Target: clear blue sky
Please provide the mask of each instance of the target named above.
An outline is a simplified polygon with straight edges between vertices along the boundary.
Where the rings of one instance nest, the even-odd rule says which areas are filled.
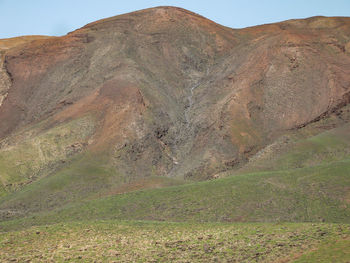
[[[186,0],[182,1],[140,0],[51,0],[0,0],[0,38],[12,37],[22,35],[40,34],[43,35],[63,35],[88,23],[99,19],[133,11],[150,7],[162,5],[168,5],[182,7],[200,14],[223,25],[235,28],[239,28],[285,20],[295,18],[302,18],[319,15],[328,16],[350,16],[350,0],[240,0]]]

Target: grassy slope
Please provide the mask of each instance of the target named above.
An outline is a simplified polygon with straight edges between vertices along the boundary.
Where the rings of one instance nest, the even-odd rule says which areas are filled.
[[[332,248],[322,251],[323,247],[330,243],[339,245],[343,252],[332,254],[332,262],[346,262],[350,260],[349,249],[343,245],[348,244],[350,236],[350,229],[348,225],[322,224],[207,224],[144,222],[132,221],[128,222],[114,221],[85,221],[73,223],[38,227],[33,227],[23,231],[8,232],[0,234],[0,260],[4,262],[15,259],[21,262],[28,260],[32,262],[88,262],[96,260],[104,262],[220,262],[284,262],[300,258],[301,262],[319,262],[317,258],[329,252]],[[307,252],[312,251],[312,259]],[[306,257],[307,261],[303,261]]]
[[[45,129],[46,122],[42,122],[14,135],[3,142],[4,146],[0,150],[0,197],[8,194],[8,192],[18,190],[25,185],[45,176],[73,156],[78,149],[71,147],[76,143],[85,143],[88,137],[92,135],[94,128],[93,120],[89,117],[85,117],[62,124],[50,129]]]
[[[116,169],[111,167],[108,163],[108,158],[102,154],[97,157],[87,154],[78,155],[72,158],[68,164],[53,175],[41,179],[26,186],[20,191],[12,193],[0,199],[1,202],[0,209],[13,211],[20,215],[40,211],[48,211],[54,208],[62,206],[68,203],[75,203],[82,200],[99,198],[103,196],[131,191],[141,188],[153,188],[183,184],[183,181],[169,178],[151,177],[144,181],[141,179],[129,182],[127,178],[119,173]]]
[[[328,241],[323,244],[317,248],[308,252],[304,254],[294,262],[297,262],[295,263],[320,262],[326,263],[331,262],[335,262],[339,263],[342,262],[346,263],[350,261],[350,238],[346,235],[341,238],[342,239]]]
[[[87,141],[94,131],[94,120],[89,116],[58,125],[52,128],[47,128],[47,123],[43,122],[30,126],[2,142],[3,145],[0,150],[0,219],[12,214],[22,215],[29,212],[44,211],[75,201],[92,198],[97,198],[102,196],[145,188],[154,188],[182,184],[184,181],[163,177],[148,177],[147,180],[142,179],[132,180],[119,173],[117,169],[111,164],[108,150],[101,152],[86,151]],[[81,148],[79,144],[85,144]],[[78,147],[74,146],[78,143]]]
[[[126,219],[207,222],[221,221],[226,222],[238,221],[272,222],[286,221],[291,222],[335,222],[350,223],[349,187],[350,183],[350,159],[331,164],[287,171],[271,172],[239,175],[217,180],[165,188],[139,191],[70,204],[62,208],[46,212],[37,213],[23,219],[0,223],[4,229],[12,229],[22,225],[26,226],[85,219]]]
[[[240,173],[245,173],[254,171],[281,170],[308,167],[332,162],[341,160],[350,156],[350,124],[348,123],[339,126],[339,127],[326,131],[317,134],[317,125],[331,125],[333,124],[329,118],[321,121],[313,126],[307,127],[284,137],[288,139],[288,143],[277,143],[272,147],[268,147],[262,151],[258,158],[253,158],[246,166],[241,169]]]

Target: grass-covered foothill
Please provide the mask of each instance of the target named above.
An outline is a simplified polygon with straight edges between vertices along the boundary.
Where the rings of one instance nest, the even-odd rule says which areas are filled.
[[[3,221],[0,226],[5,229],[15,229],[19,226],[26,226],[65,222],[74,220],[95,219],[148,220],[167,221],[218,222],[314,222],[349,223],[350,217],[349,195],[350,175],[350,160],[345,160],[331,164],[287,171],[267,172],[233,176],[216,180],[163,188],[138,191],[90,200],[72,203],[57,209],[31,214],[13,221]]]

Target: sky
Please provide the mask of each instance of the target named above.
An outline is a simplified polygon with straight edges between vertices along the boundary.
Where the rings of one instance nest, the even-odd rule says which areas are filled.
[[[138,10],[146,8],[164,5],[181,7],[197,13],[206,17],[220,24],[234,28],[240,28],[298,18],[303,18],[320,15],[327,16],[350,16],[350,0],[239,0],[186,0],[182,1],[178,0],[171,1],[159,0],[121,0],[123,1],[113,0],[0,0],[0,38],[5,38],[23,35],[53,35],[57,36],[62,35],[81,27],[90,22],[104,18]]]

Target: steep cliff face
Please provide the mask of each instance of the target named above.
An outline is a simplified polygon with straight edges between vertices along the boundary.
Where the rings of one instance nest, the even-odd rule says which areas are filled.
[[[3,167],[1,174],[4,189],[17,189],[12,185],[19,182],[26,184],[68,168],[81,158],[102,159],[100,166],[108,167],[122,178],[116,184],[125,183],[140,177],[151,176],[179,177],[194,180],[208,179],[223,171],[240,167],[246,163],[249,158],[289,130],[299,128],[321,119],[340,109],[350,102],[350,19],[317,17],[236,30],[221,26],[196,14],[175,7],[158,7],[97,21],[62,37],[32,40],[13,47],[1,50],[0,73],[0,155]]]

